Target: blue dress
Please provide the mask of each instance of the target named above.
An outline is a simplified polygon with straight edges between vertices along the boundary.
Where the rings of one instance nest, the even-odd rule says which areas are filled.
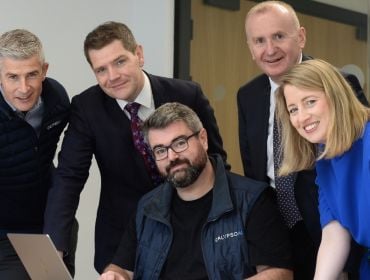
[[[319,205],[321,225],[323,227],[331,221],[336,220],[350,232],[355,241],[366,248],[370,248],[370,122],[367,122],[363,136],[354,143],[350,149],[342,155],[329,160],[321,160],[316,163],[317,177],[316,182],[319,187]],[[362,259],[360,271],[361,279],[370,279],[370,264],[369,253]]]

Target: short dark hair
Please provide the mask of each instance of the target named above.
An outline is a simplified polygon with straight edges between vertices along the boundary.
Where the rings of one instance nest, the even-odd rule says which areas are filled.
[[[165,128],[173,123],[182,121],[186,124],[193,133],[200,131],[203,127],[203,125],[196,113],[191,109],[187,106],[176,102],[172,102],[170,103],[166,103],[155,110],[143,124],[142,129],[146,140],[148,140],[148,133],[150,129],[161,129]]]
[[[135,52],[137,45],[136,41],[131,31],[125,24],[119,22],[109,21],[98,26],[87,35],[84,42],[84,53],[87,60],[91,66],[91,61],[88,52],[90,50],[97,50],[101,49],[111,43],[115,40],[119,40],[122,44],[125,49],[133,53]]]

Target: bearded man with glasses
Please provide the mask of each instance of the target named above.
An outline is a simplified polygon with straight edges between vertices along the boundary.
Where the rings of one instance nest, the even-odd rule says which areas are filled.
[[[101,276],[100,280],[115,279],[243,279],[293,279],[291,268],[291,249],[288,237],[288,231],[276,207],[274,193],[266,183],[252,180],[227,171],[220,155],[208,156],[207,152],[208,148],[207,133],[195,112],[188,107],[178,103],[168,103],[158,108],[143,124],[144,135],[151,149],[159,171],[166,181],[143,197],[139,202],[137,210],[124,234],[120,245],[112,262]]]

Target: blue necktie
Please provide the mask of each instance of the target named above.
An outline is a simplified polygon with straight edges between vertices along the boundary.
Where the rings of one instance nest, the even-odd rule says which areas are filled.
[[[294,185],[296,177],[296,173],[293,173],[286,176],[279,177],[277,175],[281,162],[281,156],[279,152],[281,145],[281,137],[279,133],[278,125],[274,117],[273,138],[273,152],[274,160],[275,180],[275,184],[277,196],[278,207],[288,227],[291,228],[300,220],[302,220],[302,218],[298,208],[294,194]]]

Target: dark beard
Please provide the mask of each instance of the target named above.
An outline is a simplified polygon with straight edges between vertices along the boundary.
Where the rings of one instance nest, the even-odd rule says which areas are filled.
[[[208,157],[206,152],[202,152],[196,159],[192,165],[188,159],[178,159],[170,163],[170,165],[166,169],[168,175],[166,180],[175,188],[185,188],[194,183],[198,178],[204,169],[206,165]],[[173,167],[179,164],[182,164],[185,163],[189,166],[172,174],[169,174],[169,170]],[[179,175],[180,172],[183,175]]]

